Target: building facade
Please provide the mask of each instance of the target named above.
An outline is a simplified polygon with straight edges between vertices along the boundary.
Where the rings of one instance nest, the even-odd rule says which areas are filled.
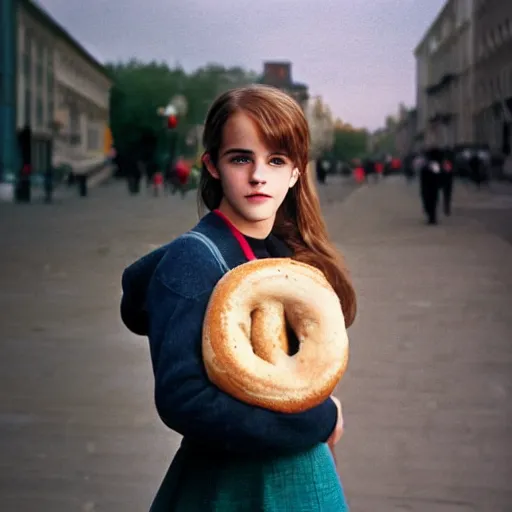
[[[11,34],[9,43],[10,53],[14,58],[13,79],[12,119],[2,110],[2,123],[9,126],[9,130],[2,130],[1,145],[10,159],[3,164],[2,179],[10,181],[15,180],[20,168],[20,158],[16,135],[29,126],[31,134],[31,165],[33,173],[43,172],[50,165],[69,164],[76,173],[84,172],[104,161],[104,139],[108,127],[110,90],[112,83],[105,68],[95,59],[64,29],[39,6],[30,0],[7,0],[14,10],[9,19]],[[2,76],[8,68],[2,60]],[[4,15],[4,1],[2,0],[2,11]]]
[[[291,62],[265,62],[262,83],[268,85],[276,87],[286,92],[296,100],[301,106],[304,109],[309,99],[308,87],[304,84],[292,81]]]
[[[294,82],[292,78],[291,62],[272,61],[264,63],[264,67],[263,76],[261,82],[264,84],[279,88],[288,94],[297,101],[303,110],[309,126],[311,139],[311,144],[310,155],[312,159],[318,158],[333,147],[334,135],[334,120],[329,108],[323,101],[320,96],[310,97],[308,86],[302,83]]]
[[[474,74],[475,78],[475,88],[474,111],[476,142],[489,145],[491,152],[510,156],[512,142],[511,133],[512,111],[512,2],[500,0],[475,0],[474,38],[475,58]]]
[[[448,0],[415,50],[416,64],[417,99],[417,139],[425,146],[437,145],[442,146],[454,146],[472,142],[474,138],[473,108],[474,72],[473,32],[474,28],[473,17],[473,0]]]
[[[417,130],[417,109],[407,109],[402,107],[399,112],[395,132],[395,153],[401,160],[409,154],[418,150],[419,146],[416,136]]]
[[[311,141],[310,154],[311,158],[315,159],[319,158],[332,149],[334,142],[334,118],[328,106],[324,102],[319,95],[308,100],[303,107],[306,119],[307,119],[309,128]]]
[[[1,0],[0,5],[0,184],[5,175],[13,171],[17,163],[17,157],[15,149],[17,144],[16,137],[16,58],[17,51],[16,46],[16,0]]]

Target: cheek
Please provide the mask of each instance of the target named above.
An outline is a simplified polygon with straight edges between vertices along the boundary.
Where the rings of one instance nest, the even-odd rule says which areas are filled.
[[[290,188],[290,184],[292,183],[292,177],[291,173],[287,175],[279,177],[279,183],[276,183],[276,188],[280,191],[280,195],[283,197],[285,196]]]
[[[236,194],[242,188],[245,183],[243,179],[242,173],[230,172],[225,172],[227,173],[222,173],[221,178],[222,187],[225,194]]]

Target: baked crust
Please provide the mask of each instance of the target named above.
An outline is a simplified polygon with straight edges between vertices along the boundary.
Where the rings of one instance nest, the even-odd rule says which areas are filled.
[[[294,413],[310,409],[328,398],[343,375],[348,363],[349,343],[339,299],[321,271],[309,265],[287,258],[267,258],[246,263],[228,272],[217,284],[210,298],[204,321],[202,346],[204,363],[210,380],[227,393],[247,403],[276,411]],[[286,329],[287,321],[293,330],[299,342],[298,352],[289,356],[289,344]]]

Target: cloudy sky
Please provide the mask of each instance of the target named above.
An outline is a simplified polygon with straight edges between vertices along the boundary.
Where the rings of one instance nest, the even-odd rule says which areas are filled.
[[[444,3],[444,0],[136,0],[38,0],[41,5],[100,61],[134,58],[165,61],[172,65],[178,62],[188,71],[210,62],[228,65],[238,65],[260,72],[264,60],[287,60],[293,63],[293,79],[308,84],[312,95],[321,94],[336,116],[355,125],[375,129],[383,124],[385,116],[396,112],[400,101],[413,106],[415,99],[415,63],[412,51]]]

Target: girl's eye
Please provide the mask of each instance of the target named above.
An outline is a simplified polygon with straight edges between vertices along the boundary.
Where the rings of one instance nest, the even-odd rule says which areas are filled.
[[[250,161],[249,157],[245,156],[236,156],[231,159],[231,163],[238,164],[244,164],[249,162]]]
[[[274,165],[285,165],[286,163],[286,162],[283,158],[279,157],[274,157],[271,159],[271,163]]]

